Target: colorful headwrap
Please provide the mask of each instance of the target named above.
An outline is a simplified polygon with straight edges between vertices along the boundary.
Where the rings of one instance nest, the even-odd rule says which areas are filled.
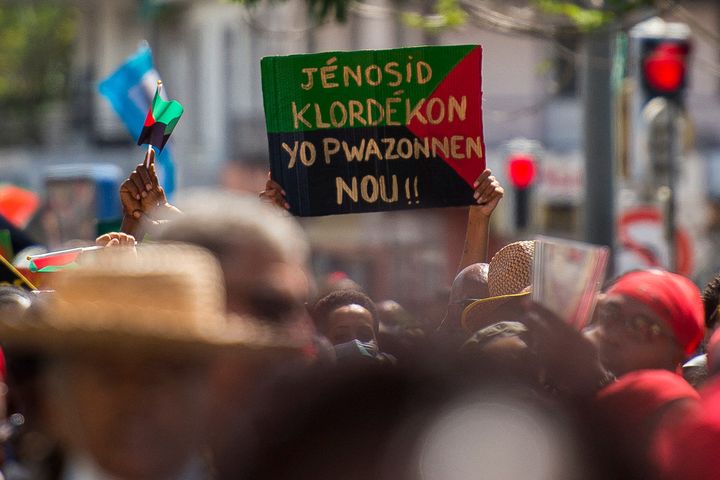
[[[638,370],[622,376],[615,382],[598,392],[595,402],[596,406],[622,420],[623,425],[629,430],[636,428],[640,428],[644,421],[654,415],[665,406],[677,400],[686,399],[700,401],[700,394],[678,374],[664,370]]]
[[[607,292],[607,296],[620,295],[631,298],[640,302],[647,306],[661,318],[672,330],[678,343],[687,354],[692,353],[698,347],[704,336],[704,309],[699,289],[688,279],[683,276],[661,270],[654,269],[630,272],[619,279]]]

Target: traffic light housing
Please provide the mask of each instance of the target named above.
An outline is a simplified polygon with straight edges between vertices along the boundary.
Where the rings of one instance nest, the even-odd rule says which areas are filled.
[[[690,81],[691,30],[686,24],[666,22],[658,17],[634,26],[630,31],[628,48],[629,72],[633,94],[628,104],[627,118],[628,132],[628,180],[632,183],[627,187],[636,190],[645,201],[653,201],[657,188],[670,185],[677,171],[682,155],[682,119],[685,114],[685,97]]]
[[[515,207],[515,226],[517,230],[523,230],[527,228],[529,221],[530,206],[529,203],[529,191],[535,181],[537,173],[536,159],[532,154],[521,152],[510,153],[507,159],[507,176],[514,191]]]
[[[690,44],[687,38],[670,39],[666,38],[644,38],[640,46],[641,52],[641,75],[643,90],[645,91],[646,101],[650,100],[654,97],[663,97],[681,101],[687,85],[687,62],[690,51]]]
[[[678,178],[683,165],[683,133],[687,123],[686,118],[685,96],[690,82],[690,63],[692,50],[691,29],[686,23],[667,22],[657,17],[635,25],[629,32],[627,45],[628,77],[623,91],[627,93],[624,125],[627,129],[627,175],[618,195],[618,208],[622,218],[635,209],[645,209],[655,212],[658,220],[655,224],[643,226],[642,235],[657,242],[656,248],[667,251],[667,260],[659,260],[664,268],[675,270],[675,249],[677,245],[678,232],[676,211]],[[633,248],[620,244],[618,258],[620,269],[624,269],[628,258],[634,258]]]

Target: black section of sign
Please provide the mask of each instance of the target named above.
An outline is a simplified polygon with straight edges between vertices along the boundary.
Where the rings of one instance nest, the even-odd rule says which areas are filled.
[[[473,189],[439,156],[432,157],[432,148],[428,157],[416,145],[424,146],[424,139],[416,138],[406,127],[380,127],[376,128],[332,129],[307,132],[268,134],[272,176],[285,190],[291,213],[298,216],[311,216],[470,205],[474,204]],[[348,161],[346,150],[363,147],[363,139],[365,148],[362,161]],[[376,141],[382,160],[374,153],[367,155],[371,139]],[[289,168],[291,154],[286,149],[293,151],[297,145],[295,165]],[[326,163],[325,151],[331,152],[339,146],[338,152],[329,155],[329,163]],[[460,150],[465,151],[465,143]],[[305,156],[301,156],[303,147]]]

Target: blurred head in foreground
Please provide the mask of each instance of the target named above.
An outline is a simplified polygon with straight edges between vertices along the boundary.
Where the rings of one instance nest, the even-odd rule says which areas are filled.
[[[256,198],[227,191],[207,190],[195,190],[185,194],[177,203],[183,214],[163,226],[152,238],[167,241],[177,241],[197,245],[210,251],[219,262],[225,281],[227,294],[225,301],[228,312],[239,315],[239,320],[249,316],[276,330],[278,335],[295,337],[299,343],[305,342],[304,352],[309,356],[314,356],[317,349],[310,340],[314,329],[305,306],[308,298],[310,285],[305,269],[309,250],[302,230],[294,218]],[[251,358],[241,354],[226,354],[224,361],[216,363],[211,375],[212,419],[213,449],[225,448],[231,418],[244,416],[257,385],[269,380],[276,371],[292,364],[299,355],[267,356],[256,355]]]
[[[239,478],[242,474],[250,478],[308,480],[442,480],[499,479],[554,480],[594,477],[585,476],[578,453],[582,448],[576,440],[573,429],[557,405],[546,403],[523,389],[511,390],[495,385],[472,384],[449,372],[431,372],[421,369],[365,367],[337,368],[331,371],[318,372],[274,393],[267,412],[269,417],[262,446],[251,465],[240,471],[232,457],[221,463],[220,474],[221,478]]]
[[[212,252],[220,263],[225,280],[227,292],[227,310],[242,315],[248,315],[266,322],[284,326],[309,325],[304,305],[307,300],[310,285],[304,270],[309,252],[303,231],[293,218],[255,198],[225,191],[207,190],[196,190],[186,194],[177,204],[184,214],[164,225],[152,238],[157,240],[188,243],[200,246]]]
[[[199,451],[206,441],[205,427],[208,410],[208,373],[212,364],[225,351],[246,352],[281,347],[267,331],[249,322],[230,322],[224,306],[225,294],[221,271],[213,256],[200,248],[183,245],[156,245],[139,248],[137,253],[114,249],[103,253],[82,267],[54,276],[55,295],[41,310],[32,312],[21,321],[3,317],[0,323],[0,336],[7,346],[40,353],[48,358],[44,397],[52,416],[52,427],[67,452],[67,475],[78,475],[82,472],[100,472],[118,479],[156,479],[171,478],[200,468]]]
[[[699,407],[686,414],[680,422],[675,422],[664,426],[657,434],[652,444],[655,463],[660,471],[660,480],[715,480],[720,479],[720,469],[718,469],[718,447],[720,443],[720,382],[717,378],[704,385],[700,392],[702,397]]]
[[[683,422],[686,416],[694,411],[699,403],[700,397],[696,390],[679,375],[665,370],[638,370],[625,375],[599,392],[592,405],[597,425],[597,433],[604,443],[609,455],[608,462],[617,469],[616,475],[620,478],[655,478],[651,460],[652,451],[651,447],[652,439],[657,432]]]
[[[660,270],[643,270],[628,273],[619,278],[598,300],[593,323],[585,330],[585,336],[597,347],[602,363],[616,375],[642,369],[658,369],[675,370],[680,362],[697,348],[704,336],[703,306],[698,288],[688,279],[679,275]]]

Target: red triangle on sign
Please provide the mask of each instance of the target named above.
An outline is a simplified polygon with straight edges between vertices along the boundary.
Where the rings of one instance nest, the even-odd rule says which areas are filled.
[[[422,115],[416,115],[406,127],[417,137],[434,137],[440,139],[444,137],[462,136],[463,138],[457,151],[461,154],[456,158],[452,158],[452,149],[447,156],[438,150],[438,155],[471,186],[485,168],[485,148],[483,139],[481,73],[482,50],[478,45],[458,63],[425,101],[421,111]],[[456,111],[452,122],[449,121],[449,106],[451,95],[459,103],[465,97],[464,118],[460,118]],[[463,158],[469,149],[466,148],[466,138],[476,139],[480,137],[481,156],[471,152],[470,156]],[[432,125],[428,117],[434,112],[434,120],[440,117],[440,107],[438,102],[433,102],[436,108],[426,112],[433,98],[437,98],[445,107],[444,121]]]

